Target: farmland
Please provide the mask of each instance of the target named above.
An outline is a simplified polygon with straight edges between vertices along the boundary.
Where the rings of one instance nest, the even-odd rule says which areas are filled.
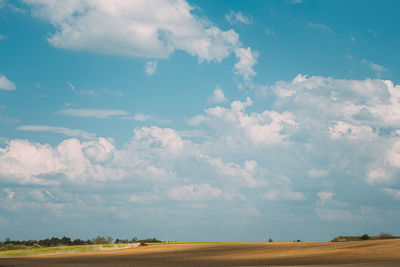
[[[376,240],[341,242],[287,242],[265,243],[247,243],[243,242],[231,243],[176,243],[162,244],[136,248],[128,248],[117,250],[109,250],[85,252],[79,252],[64,254],[52,254],[32,256],[0,258],[0,265],[25,266],[64,266],[68,265],[81,266],[208,266],[307,266],[335,265],[352,266],[400,266],[400,239]]]

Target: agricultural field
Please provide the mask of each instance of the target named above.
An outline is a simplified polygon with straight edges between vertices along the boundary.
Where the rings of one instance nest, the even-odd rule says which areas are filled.
[[[311,266],[400,266],[400,239],[375,240],[340,242],[298,242],[252,243],[239,242],[235,243],[218,242],[214,243],[166,243],[134,248],[126,248],[115,250],[109,250],[81,252],[72,252],[65,254],[45,254],[33,256],[14,257],[0,258],[0,266],[134,266]]]
[[[133,243],[129,244],[112,244],[90,245],[64,246],[50,247],[42,247],[34,248],[34,247],[23,249],[12,250],[0,251],[0,258],[10,257],[33,256],[41,255],[46,254],[46,255],[51,254],[62,254],[75,253],[86,252],[101,251],[110,250],[131,248],[138,247],[140,243]]]

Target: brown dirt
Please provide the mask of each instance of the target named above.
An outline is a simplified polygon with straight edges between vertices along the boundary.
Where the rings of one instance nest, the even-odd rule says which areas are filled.
[[[68,254],[45,255],[30,257],[0,258],[0,266],[328,266],[336,266],[340,265],[353,266],[400,266],[400,240],[372,240],[368,241],[342,242],[340,243],[332,242],[269,243],[200,243],[160,245],[137,248]]]

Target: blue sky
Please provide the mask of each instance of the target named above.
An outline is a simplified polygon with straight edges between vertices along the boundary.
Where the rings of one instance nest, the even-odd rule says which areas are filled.
[[[73,238],[89,238],[101,235],[122,238],[155,236],[163,240],[236,241],[265,241],[270,237],[276,241],[307,240],[328,240],[337,235],[390,233],[399,234],[398,223],[400,216],[400,70],[398,1],[208,1],[102,1],[0,0],[0,238],[25,239],[67,235]]]

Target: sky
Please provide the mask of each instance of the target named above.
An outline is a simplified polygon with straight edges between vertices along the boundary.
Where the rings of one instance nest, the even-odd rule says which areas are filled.
[[[400,31],[398,19],[400,1],[327,1],[301,0],[264,1],[200,0],[72,0],[0,0],[0,239],[40,239],[54,236],[87,239],[102,235],[116,238],[155,237],[167,241],[256,241],[329,240],[338,235],[374,235],[385,232],[399,235],[400,203]]]

